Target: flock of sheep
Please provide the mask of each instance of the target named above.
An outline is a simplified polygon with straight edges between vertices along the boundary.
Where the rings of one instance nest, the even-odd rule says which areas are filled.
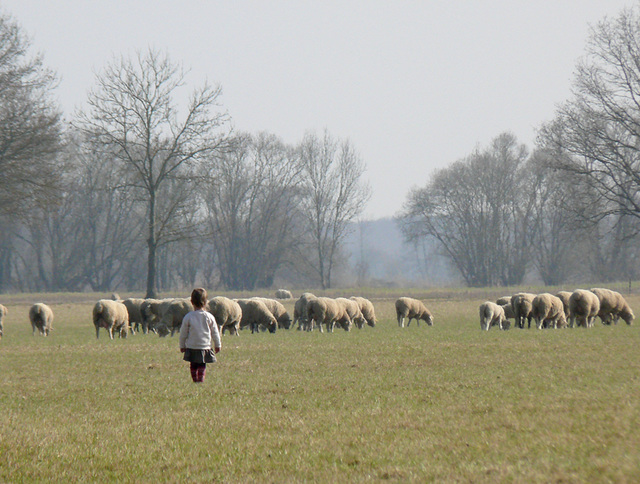
[[[297,330],[312,331],[316,328],[321,331],[333,332],[336,325],[349,332],[354,325],[360,329],[366,324],[374,328],[377,322],[372,301],[362,297],[340,298],[318,297],[307,291],[294,303],[293,319],[282,303],[276,299],[256,297],[244,299],[235,299],[219,296],[209,299],[207,310],[213,314],[219,326],[220,332],[238,335],[240,330],[247,328],[253,333],[259,331],[276,332],[277,328],[288,329],[297,325]],[[608,289],[595,288],[590,290],[577,289],[573,293],[562,291],[556,294],[544,293],[540,294],[518,293],[510,297],[502,297],[495,302],[487,301],[479,306],[481,330],[488,330],[494,325],[508,330],[512,318],[516,327],[523,328],[526,320],[529,329],[533,318],[538,329],[550,327],[556,328],[580,326],[592,327],[597,316],[605,325],[616,324],[620,318],[630,325],[635,316],[622,294]],[[145,333],[154,332],[160,336],[173,335],[178,331],[185,315],[193,309],[189,299],[182,298],[162,299],[120,298],[116,294],[110,299],[101,299],[93,306],[93,321],[98,339],[101,327],[107,331],[112,340],[117,333],[121,338],[141,330]],[[433,316],[421,300],[400,296],[395,303],[397,322],[400,327],[409,326],[411,320],[424,321],[431,327],[434,322]],[[41,302],[30,307],[29,316],[34,336],[36,331],[45,336],[51,331],[54,315],[50,307]],[[279,289],[274,296],[279,299],[292,299],[291,292]],[[9,311],[0,303],[0,339],[3,334],[2,319]]]
[[[523,328],[527,320],[527,328],[531,328],[531,319],[535,320],[537,328],[560,328],[568,326],[572,328],[576,325],[587,328],[593,326],[596,316],[600,318],[602,323],[607,325],[616,324],[620,318],[630,325],[634,318],[633,312],[624,297],[618,292],[603,288],[595,288],[588,290],[578,289],[573,292],[563,291],[559,292],[555,295],[548,293],[537,294],[525,293],[519,293],[512,296],[499,298],[496,302],[487,301],[481,304],[479,308],[481,330],[489,330],[491,326],[497,325],[501,329],[508,329],[510,325],[509,319],[514,319],[516,327]]]

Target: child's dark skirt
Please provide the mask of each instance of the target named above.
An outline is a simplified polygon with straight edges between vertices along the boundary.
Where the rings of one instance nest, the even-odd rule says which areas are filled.
[[[199,364],[210,363],[214,363],[217,361],[213,350],[209,349],[204,350],[196,349],[192,349],[186,348],[183,359],[189,362]]]

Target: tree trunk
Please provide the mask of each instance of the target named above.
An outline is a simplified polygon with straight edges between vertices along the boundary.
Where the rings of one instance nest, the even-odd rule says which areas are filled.
[[[147,285],[146,298],[157,298],[156,281],[156,257],[157,243],[155,231],[155,193],[152,192],[150,197],[149,212],[149,236],[147,241],[148,245],[148,264]]]

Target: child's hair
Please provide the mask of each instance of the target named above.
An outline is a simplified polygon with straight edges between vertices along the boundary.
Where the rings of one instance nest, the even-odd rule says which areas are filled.
[[[207,291],[203,288],[197,288],[192,291],[191,296],[191,302],[194,308],[202,308],[206,307],[207,303]]]

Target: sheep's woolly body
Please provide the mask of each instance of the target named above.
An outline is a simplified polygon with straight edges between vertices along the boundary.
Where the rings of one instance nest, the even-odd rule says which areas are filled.
[[[171,300],[163,300],[148,298],[143,301],[140,310],[141,314],[143,331],[146,334],[150,330],[155,331],[155,326],[161,316],[161,312],[163,303]]]
[[[99,329],[103,328],[107,330],[112,340],[114,332],[117,332],[121,338],[126,338],[129,330],[129,325],[128,312],[126,307],[122,302],[106,299],[102,299],[95,304],[93,310],[93,321],[96,331],[96,338],[99,338]]]
[[[496,300],[496,304],[497,304],[501,306],[510,305],[511,303],[512,297],[510,296],[505,296],[501,297]]]
[[[177,298],[172,300],[163,302],[160,307],[161,313],[160,321],[156,326],[159,336],[163,337],[170,333],[172,337],[174,333],[179,332],[183,320],[187,313],[193,310],[193,307],[189,299],[183,298]]]
[[[490,301],[486,301],[479,306],[480,326],[481,330],[488,331],[492,326],[497,325],[501,330],[504,329],[504,323],[506,319],[503,306],[497,304]]]
[[[536,295],[529,293],[519,293],[512,296],[511,303],[515,320],[515,327],[524,328],[524,323],[526,319],[530,329],[533,309],[532,303]]]
[[[503,308],[504,314],[506,319],[515,319],[515,314],[514,314],[512,306],[510,302],[503,304],[497,304]],[[509,326],[510,326],[510,322],[508,321],[505,323]]]
[[[557,297],[562,301],[565,318],[567,322],[570,320],[570,302],[569,304],[570,298],[572,293],[567,291],[561,291],[557,293],[556,294],[556,298]]]
[[[346,314],[349,317],[350,323],[361,329],[365,323],[365,319],[358,303],[352,299],[349,299],[340,297],[335,299],[337,303],[343,306],[345,310]]]
[[[420,320],[425,321],[429,326],[433,326],[433,317],[422,301],[407,297],[401,297],[396,300],[395,305],[398,324],[400,327],[404,327],[404,322],[405,318],[408,318],[407,327],[409,326],[412,319],[416,319],[418,326]]]
[[[53,312],[49,306],[43,303],[36,303],[29,309],[29,317],[32,328],[32,333],[35,334],[36,329],[42,335],[47,336],[51,330],[54,317]]]
[[[144,327],[142,315],[141,308],[145,300],[141,298],[128,298],[121,301],[127,309],[129,317],[129,324],[131,332],[134,333],[139,330],[141,324],[144,332]]]
[[[616,323],[620,317],[630,325],[634,318],[633,312],[624,298],[619,292],[603,288],[592,288],[590,291],[596,295],[600,303],[600,308],[598,314],[603,323],[609,325],[612,323]]]
[[[294,306],[293,320],[292,325],[296,326],[295,325],[297,321],[298,325],[298,330],[305,329],[303,330],[310,331],[312,328],[309,327],[308,310],[308,302],[317,297],[311,293],[305,292],[300,297],[295,303]]]
[[[600,303],[598,298],[593,292],[581,289],[573,291],[569,302],[570,310],[570,327],[574,327],[574,322],[577,322],[578,326],[592,327],[596,317],[598,315],[600,308]]]
[[[374,328],[377,322],[374,307],[371,301],[363,297],[354,296],[350,298],[357,303],[364,318],[368,325]],[[358,326],[359,328],[362,326]]]
[[[262,301],[266,306],[275,318],[278,323],[278,328],[288,329],[291,327],[292,321],[290,316],[288,312],[282,303],[273,299],[267,298],[254,297],[253,299]]]
[[[347,312],[346,307],[334,299],[326,297],[318,297],[308,302],[308,316],[312,329],[316,324],[320,331],[323,331],[322,325],[324,324],[328,332],[333,332],[336,323],[339,323],[343,329],[350,332],[351,324],[351,320]]]
[[[293,297],[292,293],[289,291],[285,289],[278,289],[275,293],[275,297],[278,299],[292,299]]]
[[[3,318],[8,314],[8,310],[4,305],[0,304],[0,339],[2,338],[3,334]]]
[[[532,312],[535,319],[537,328],[542,329],[544,323],[550,325],[554,328],[566,326],[566,321],[563,303],[561,299],[549,293],[543,293],[536,296],[532,303]]]
[[[278,326],[278,322],[264,302],[258,299],[238,299],[234,300],[241,306],[242,316],[240,324],[240,328],[249,327],[251,328],[252,333],[256,332],[261,328],[266,328],[272,333],[276,332]]]
[[[220,329],[220,334],[224,333],[225,329],[229,330],[230,334],[234,335],[239,335],[240,322],[242,318],[242,311],[240,305],[236,302],[228,298],[222,296],[218,296],[209,300],[209,311],[214,317]]]

